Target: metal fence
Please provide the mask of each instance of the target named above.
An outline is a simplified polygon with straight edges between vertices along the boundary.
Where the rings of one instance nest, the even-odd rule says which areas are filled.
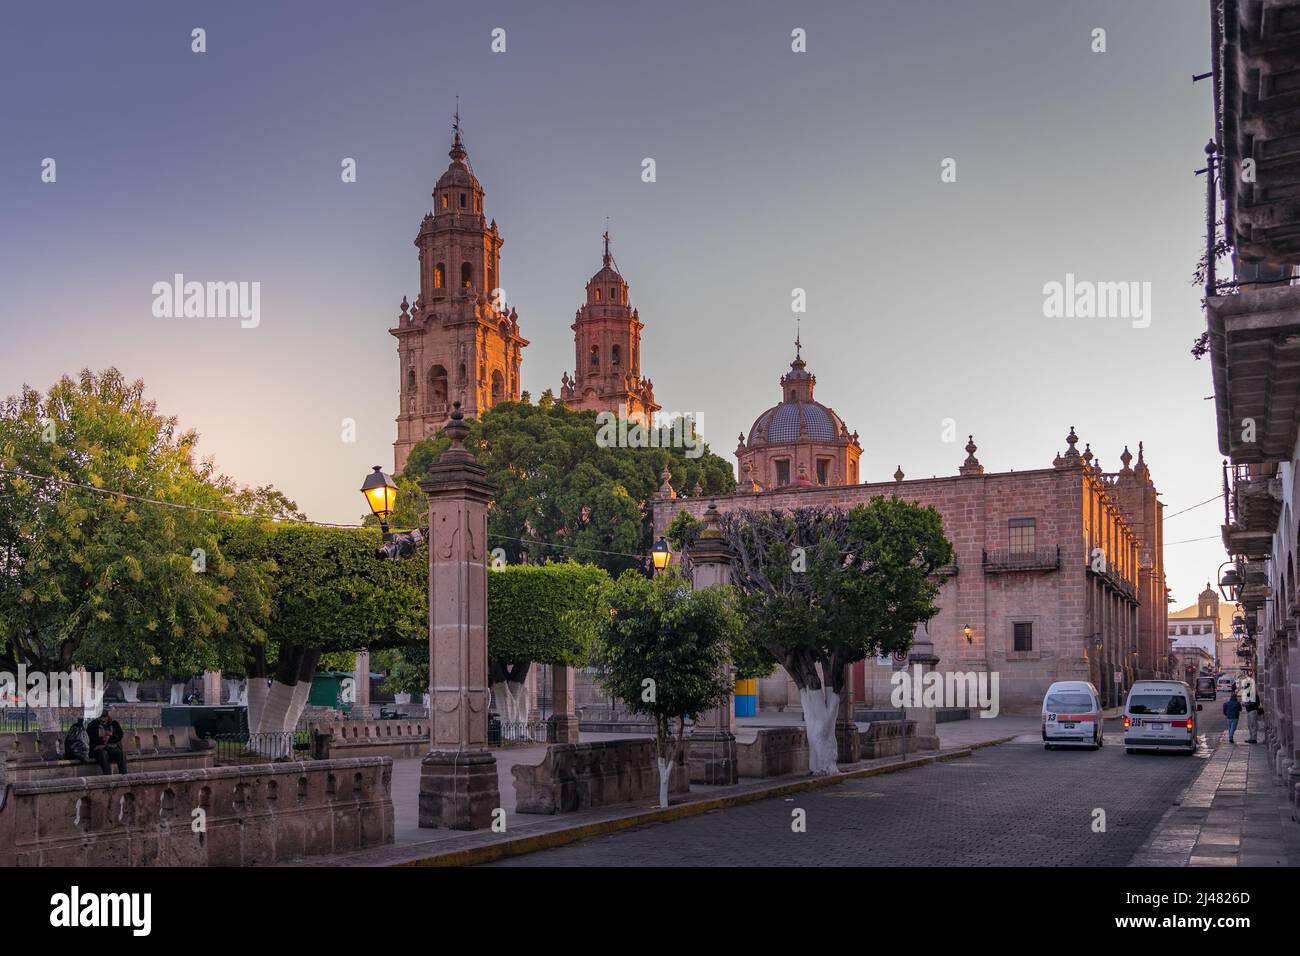
[[[488,736],[488,747],[523,746],[547,742],[548,728],[546,717],[534,717],[524,721],[501,721],[495,714],[489,717]]]
[[[0,708],[0,733],[23,733],[39,731],[41,727],[36,711],[30,708]],[[113,717],[123,729],[132,731],[139,730],[154,729],[160,726],[157,718],[148,718],[132,715]],[[58,720],[58,731],[65,734],[70,728],[77,718],[71,716],[60,716]]]
[[[235,764],[294,759],[300,750],[303,758],[309,756],[310,741],[308,731],[285,731],[279,732],[217,734],[212,737],[216,745],[216,764]]]

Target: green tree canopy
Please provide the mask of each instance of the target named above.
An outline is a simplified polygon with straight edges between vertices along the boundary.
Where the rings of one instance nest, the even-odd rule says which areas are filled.
[[[238,659],[245,642],[262,641],[269,608],[267,584],[256,563],[234,560],[223,550],[218,511],[231,509],[229,482],[215,474],[210,462],[195,463],[196,433],[179,429],[175,418],[160,415],[140,381],[128,382],[112,368],[98,374],[85,370],[75,379],[66,376],[44,393],[26,387],[0,407],[0,660],[58,672],[78,665],[130,678],[190,673]]]
[[[498,404],[472,423],[466,444],[499,489],[489,514],[490,545],[504,549],[509,565],[573,559],[602,566],[612,573],[641,565],[651,545],[647,507],[662,482],[661,474],[667,466],[677,489],[689,492],[698,482],[704,494],[727,494],[736,486],[730,464],[702,447],[702,453],[692,459],[685,448],[604,447],[596,442],[600,429],[595,411],[573,411],[544,395],[538,405],[515,402]],[[428,504],[413,482],[425,475],[450,442],[442,435],[415,445],[399,482],[399,510],[393,524],[402,528],[420,525]]]

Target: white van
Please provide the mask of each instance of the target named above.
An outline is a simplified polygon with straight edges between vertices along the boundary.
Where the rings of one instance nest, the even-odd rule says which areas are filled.
[[[1103,713],[1098,691],[1091,683],[1080,681],[1062,681],[1051,684],[1045,695],[1042,707],[1042,737],[1046,751],[1058,746],[1085,746],[1095,750],[1100,749],[1104,743]]]
[[[1142,749],[1162,750],[1171,749],[1190,755],[1196,751],[1198,726],[1197,712],[1201,710],[1189,685],[1179,681],[1142,680],[1135,682],[1129,692],[1123,718],[1126,754]]]

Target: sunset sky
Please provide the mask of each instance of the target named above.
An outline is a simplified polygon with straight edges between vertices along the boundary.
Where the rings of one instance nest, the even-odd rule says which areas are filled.
[[[371,464],[391,465],[399,393],[394,326],[402,297],[418,292],[414,238],[446,159],[456,95],[471,163],[505,239],[500,278],[526,338],[522,382],[535,398],[574,368],[571,325],[609,218],[614,253],[644,323],[641,364],[666,412],[695,412],[715,451],[732,461],[737,435],[780,398],[778,380],[793,356],[792,288],[807,289],[803,355],[818,379],[817,396],[860,433],[864,480],[956,474],[969,432],[988,471],[1048,467],[1072,424],[1110,471],[1139,441],[1170,513],[1198,504],[1221,490],[1209,365],[1188,354],[1205,321],[1191,276],[1204,240],[1203,146],[1212,134],[1211,88],[1190,78],[1210,68],[1207,7],[1184,0],[743,3],[411,3],[29,3],[0,12],[0,238],[1,394],[109,364],[146,381],[159,406],[202,434],[201,449],[242,484],[275,483],[318,521],[356,521],[365,507],[357,488]],[[261,324],[243,329],[237,319],[155,318],[151,288],[178,273],[195,280],[261,282]],[[1223,559],[1220,501],[1168,520],[1166,570],[1178,605],[1190,604]],[[1120,319],[1045,318],[1043,286],[1067,278],[1152,284],[1151,326]],[[191,53],[192,28],[206,29],[207,53]],[[343,158],[357,159],[358,182],[341,182]],[[41,161],[57,160],[57,183],[41,183]],[[793,28],[807,30],[807,53],[790,51]],[[940,182],[940,162],[956,159],[957,182]],[[641,182],[643,158],[656,159],[657,183]],[[1107,52],[1090,52],[1093,29],[1106,29]],[[357,442],[340,440],[342,419],[356,419]],[[506,53],[490,51],[492,29],[506,30]],[[956,420],[957,441],[942,441],[945,418]]]

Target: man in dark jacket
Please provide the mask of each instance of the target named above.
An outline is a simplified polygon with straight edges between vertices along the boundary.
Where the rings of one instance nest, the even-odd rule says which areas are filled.
[[[1235,744],[1234,736],[1236,731],[1242,707],[1235,690],[1234,689],[1229,699],[1223,706],[1223,712],[1227,720],[1228,739],[1230,743]]]
[[[90,751],[92,759],[98,763],[104,776],[111,774],[111,766],[115,762],[121,775],[127,773],[127,764],[121,744],[124,732],[118,722],[112,719],[106,706],[99,717],[89,725]]]

